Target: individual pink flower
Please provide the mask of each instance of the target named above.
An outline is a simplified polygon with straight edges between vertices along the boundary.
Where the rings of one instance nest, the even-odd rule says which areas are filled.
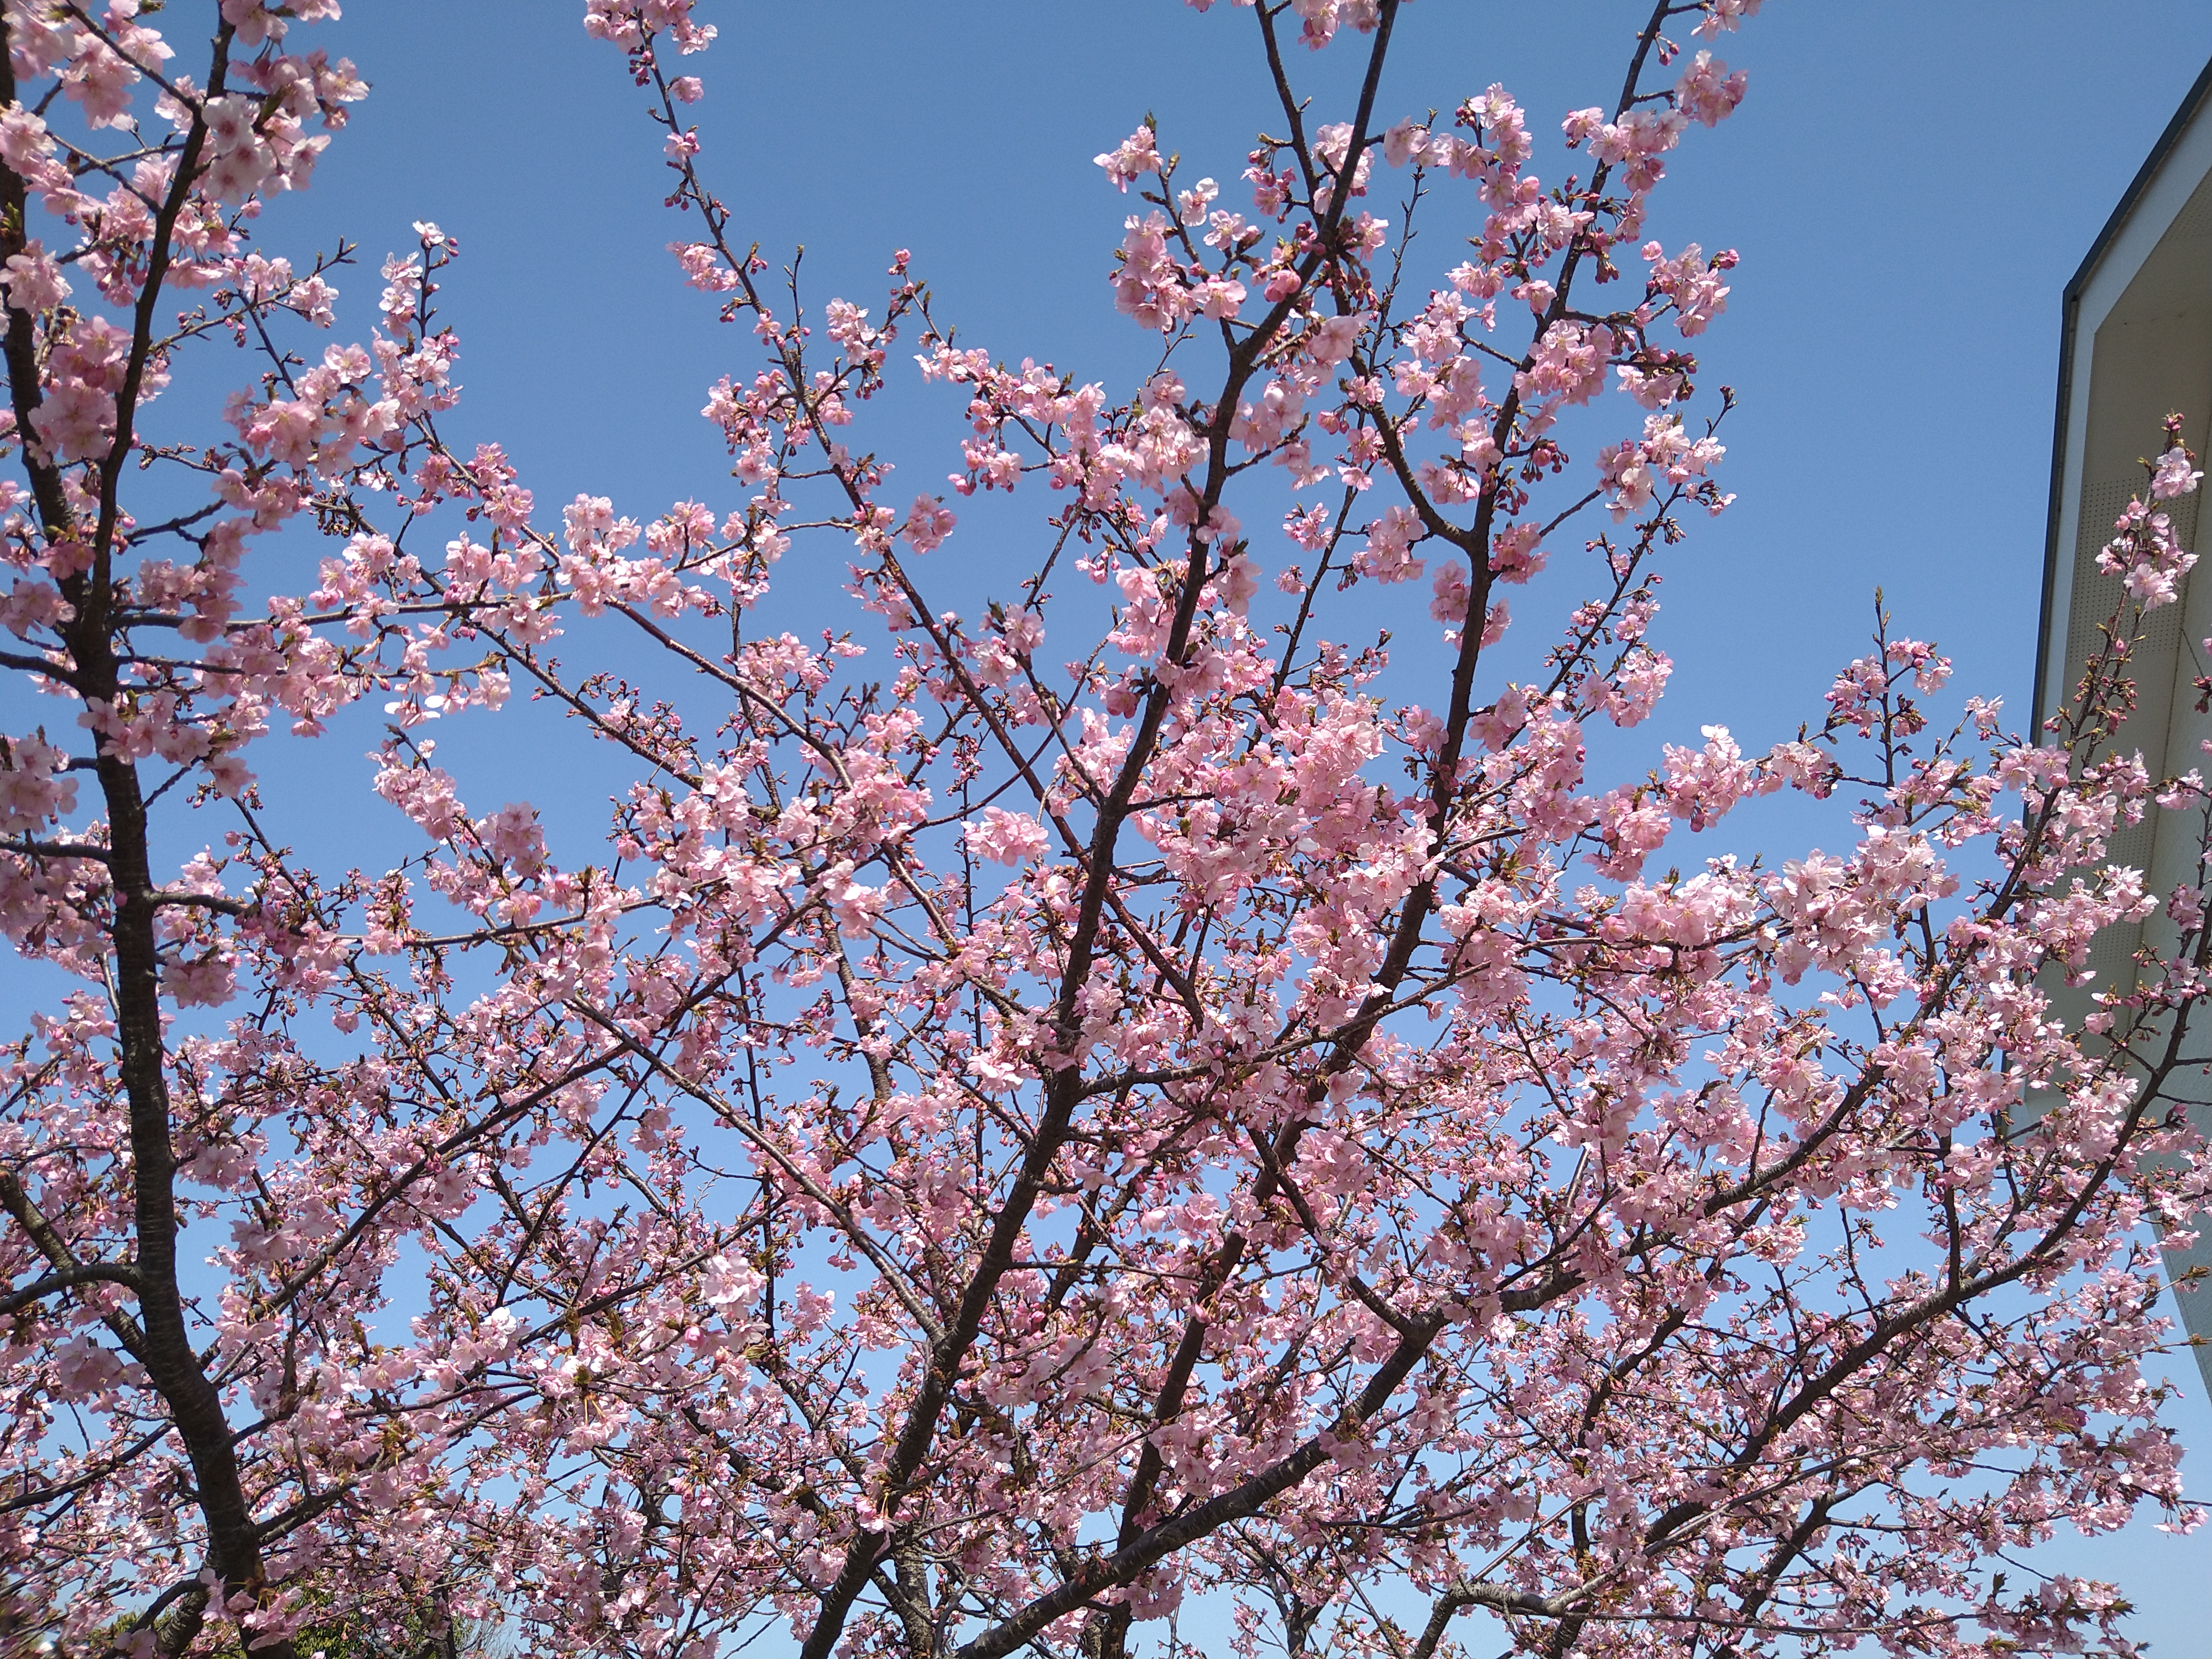
[[[1111,182],[1125,193],[1132,181],[1146,173],[1158,172],[1160,165],[1154,128],[1150,124],[1139,126],[1115,149],[1094,157],[1095,164],[1105,169]]]
[[[5,263],[4,274],[0,274],[0,288],[4,289],[10,307],[35,313],[52,308],[73,291],[58,265],[38,240],[27,242],[21,252],[10,256]]]
[[[949,538],[957,522],[953,513],[936,498],[922,495],[917,496],[899,533],[920,553],[927,553],[940,546]]]
[[[48,389],[32,417],[33,427],[40,441],[64,461],[75,461],[105,454],[112,443],[117,424],[112,395],[103,389],[81,382],[57,385]]]
[[[1686,67],[1674,88],[1675,107],[1710,128],[1728,116],[1740,104],[1745,94],[1747,77],[1742,71],[1730,72],[1727,64],[1701,48]]]
[[[1049,842],[1044,827],[1034,817],[992,806],[985,808],[978,818],[969,821],[963,834],[967,845],[975,855],[1000,864],[1013,865],[1034,860],[1042,856]]]
[[[2155,499],[2166,500],[2195,491],[2204,474],[2192,465],[2194,459],[2185,447],[2177,444],[2160,454],[2154,466],[2151,481],[2152,494]],[[15,262],[10,259],[9,265],[12,270]]]

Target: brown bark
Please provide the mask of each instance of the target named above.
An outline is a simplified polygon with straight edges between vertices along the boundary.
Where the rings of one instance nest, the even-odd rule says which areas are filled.
[[[176,1169],[161,1024],[160,975],[146,804],[135,764],[103,750],[94,766],[108,823],[113,905],[110,986],[131,1158],[137,1358],[165,1405],[193,1470],[194,1491],[207,1530],[208,1564],[230,1593],[263,1591],[266,1572],[223,1401],[194,1348],[178,1273]],[[112,611],[120,477],[133,446],[135,408],[149,363],[174,224],[185,204],[206,134],[197,120],[185,136],[170,191],[155,214],[125,380],[117,398],[117,436],[99,469],[99,515],[89,534],[90,568],[61,583],[76,615],[64,632],[72,660],[62,677],[82,699],[112,703],[124,693]],[[40,404],[38,343],[31,315],[9,308],[4,351],[22,461],[49,541],[85,538],[86,528],[70,511],[58,465],[38,450],[33,418]],[[204,1625],[205,1596],[188,1591],[153,1622],[159,1646],[169,1653],[188,1645]],[[25,246],[27,191],[23,179],[0,167],[0,261]],[[208,96],[222,93],[231,27],[221,23],[213,41]],[[14,104],[17,94],[2,18],[0,21],[0,104]],[[295,1659],[291,1644],[282,1641],[257,1650],[273,1659]]]

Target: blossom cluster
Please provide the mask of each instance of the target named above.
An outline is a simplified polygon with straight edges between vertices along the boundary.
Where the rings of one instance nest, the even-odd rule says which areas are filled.
[[[471,1620],[511,1624],[537,1652],[709,1659],[780,1629],[810,1658],[1048,1651],[1125,1659],[1183,1607],[1216,1602],[1231,1650],[1439,1656],[1485,1612],[1531,1655],[1841,1650],[1862,1636],[1942,1659],[2121,1643],[2123,1598],[2086,1580],[1996,1588],[1984,1564],[2060,1522],[2108,1529],[2143,1504],[2194,1525],[2142,1357],[2164,1341],[2154,1235],[2186,1240],[2212,1196],[2186,1059],[2212,965],[2212,870],[2162,895],[2113,851],[2148,816],[2202,850],[2212,799],[2200,777],[2156,778],[2120,739],[2140,621],[2191,578],[2172,515],[2202,476],[2175,423],[2101,558],[2125,595],[2074,702],[2027,740],[1978,699],[1946,724],[1947,659],[1887,619],[1794,735],[1713,723],[1628,777],[1595,775],[1597,733],[1650,719],[1672,672],[1657,617],[1667,550],[1718,511],[1730,394],[1700,396],[1697,342],[1724,320],[1735,255],[1647,234],[1650,195],[1747,94],[1744,72],[1661,33],[1677,15],[1716,42],[1759,0],[1660,7],[1620,100],[1541,121],[1493,82],[1442,115],[1308,108],[1291,46],[1364,52],[1367,88],[1413,24],[1400,0],[1243,6],[1287,133],[1194,177],[1152,118],[1097,157],[1126,222],[1101,261],[1114,309],[1165,354],[1119,389],[957,338],[903,248],[878,291],[817,296],[772,269],[709,179],[708,25],[689,0],[587,0],[583,23],[644,93],[682,226],[672,273],[729,324],[734,365],[700,392],[728,469],[665,507],[535,477],[466,422],[440,289],[459,242],[427,221],[344,307],[346,264],[263,246],[260,204],[305,187],[365,82],[307,42],[333,0],[205,0],[206,58],[165,9],[5,0],[15,99],[0,114],[0,287],[9,320],[0,592],[0,918],[29,1010],[0,1055],[1,1626],[116,1653],[304,1652],[364,1618],[451,1648]],[[307,742],[359,755],[368,867],[278,835],[338,775],[283,763]],[[1829,848],[1772,861],[1715,851],[1745,803],[1789,791],[1831,805]],[[882,454],[875,403],[897,388],[957,412],[922,489]],[[180,362],[224,341],[257,353],[252,380],[144,438],[149,402],[199,397]],[[785,557],[802,538],[853,601],[836,627],[787,628]],[[1046,526],[1021,577],[993,528],[1028,501]],[[1548,611],[1559,631],[1509,677],[1493,647]],[[2100,947],[2139,926],[2148,945],[2108,981]],[[1392,631],[1347,638],[1355,586]],[[963,614],[949,566],[992,588]]]

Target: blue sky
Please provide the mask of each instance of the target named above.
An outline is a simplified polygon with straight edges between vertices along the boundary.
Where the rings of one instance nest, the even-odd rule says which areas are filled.
[[[1738,388],[1722,481],[1739,501],[1670,557],[1660,635],[1679,672],[1641,750],[1724,720],[1752,747],[1815,717],[1830,677],[1862,648],[1877,585],[1905,632],[1939,640],[1957,659],[1960,690],[2001,696],[2023,724],[2034,653],[2061,289],[2212,46],[2212,8],[2197,0],[1958,0],[1942,5],[1778,0],[1719,51],[1751,76],[1748,101],[1717,133],[1694,132],[1656,201],[1655,234],[1741,251],[1728,313],[1699,343],[1706,383]],[[709,4],[723,40],[699,64],[709,88],[699,112],[709,173],[773,261],[804,242],[810,294],[879,304],[889,250],[908,246],[943,317],[1003,357],[1033,355],[1116,386],[1148,364],[1147,340],[1113,312],[1103,279],[1127,206],[1090,163],[1150,112],[1195,169],[1231,182],[1272,108],[1243,12],[1193,16],[1174,0],[1010,5],[963,0],[845,0]],[[434,219],[462,243],[442,301],[463,338],[461,436],[503,441],[544,506],[587,490],[642,521],[683,496],[737,505],[718,434],[695,413],[719,374],[750,368],[749,345],[681,283],[663,246],[684,228],[660,204],[669,176],[617,53],[582,36],[575,0],[359,1],[317,40],[354,58],[375,88],[320,166],[313,193],[271,208],[269,240],[293,250],[341,234],[362,244],[365,266],[342,281],[341,337],[367,333],[383,252],[412,246],[411,220]],[[1382,103],[1388,118],[1422,112],[1503,81],[1548,134],[1566,108],[1611,100],[1642,6],[1611,0],[1509,6],[1496,0],[1422,0],[1408,8]],[[2117,1578],[2136,1596],[2159,1659],[2207,1653],[2197,1605],[2212,1575],[2212,1534],[2180,1541],[2136,1528],[2121,1540],[2053,1544],[2042,1562]],[[958,399],[923,394],[908,375],[872,438],[927,488],[957,462]],[[2185,1361],[2188,1398],[2172,1419],[2199,1452],[2191,1489],[2212,1498],[2212,1411]],[[1341,50],[1301,66],[1325,111],[1357,65]],[[357,744],[323,762],[358,787]],[[964,549],[982,581],[998,556],[988,543]],[[835,590],[793,574],[803,606]],[[454,747],[502,741],[490,725]]]

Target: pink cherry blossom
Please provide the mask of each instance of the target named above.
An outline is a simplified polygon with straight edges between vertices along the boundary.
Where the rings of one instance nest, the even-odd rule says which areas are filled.
[[[951,534],[956,522],[954,514],[931,497],[918,496],[910,510],[900,533],[918,552],[927,553],[943,544]]]
[[[75,1652],[308,1655],[337,1626],[453,1649],[471,1620],[547,1655],[1126,1658],[1207,1625],[1223,1650],[1437,1659],[1486,1611],[1514,1651],[1559,1659],[1841,1650],[1863,1637],[1936,1659],[2125,1650],[2120,1590],[2079,1577],[2002,1585],[1992,1565],[2061,1524],[2109,1530],[2141,1507],[2194,1527],[2144,1356],[2166,1342],[2156,1248],[2204,1224],[2212,1169],[2187,1119],[2212,926],[2207,786],[2114,745],[2142,617],[2184,592],[2183,503],[2203,477],[2174,417],[2099,560],[2120,593],[2074,700],[2027,739],[1887,615],[1788,742],[1644,739],[1672,672],[1659,586],[1720,489],[1731,408],[1681,343],[1724,322],[1734,254],[1649,240],[1650,198],[1745,96],[1745,76],[1660,31],[1735,32],[1758,0],[1659,8],[1613,101],[1563,112],[1574,173],[1538,176],[1537,114],[1479,75],[1425,119],[1377,107],[1402,0],[1228,7],[1272,110],[1232,204],[1152,118],[1097,161],[1136,210],[1073,269],[1136,330],[1141,370],[1100,380],[954,327],[906,249],[836,294],[758,240],[744,167],[715,176],[688,125],[716,35],[688,0],[586,0],[582,26],[647,114],[634,141],[681,220],[670,248],[703,317],[732,325],[694,398],[727,460],[647,501],[463,432],[455,237],[423,221],[359,291],[257,201],[307,187],[368,82],[316,43],[335,0],[10,4],[15,103],[0,112],[0,265],[21,383],[0,425],[0,657],[25,694],[0,744],[0,912],[23,1023],[0,1047],[1,1628]],[[1791,790],[1820,843],[1775,858],[1729,850],[1747,802]],[[2144,826],[2197,865],[2157,892],[2121,852]],[[909,392],[949,423],[921,438],[878,401]],[[951,555],[956,514],[894,465],[978,501]],[[2151,921],[2127,975],[2100,952]],[[1314,78],[1296,46],[1352,58]]]
[[[1157,172],[1160,165],[1154,130],[1150,125],[1139,126],[1115,149],[1095,157],[1095,164],[1106,170],[1109,179],[1125,193],[1130,184],[1146,173]]]

